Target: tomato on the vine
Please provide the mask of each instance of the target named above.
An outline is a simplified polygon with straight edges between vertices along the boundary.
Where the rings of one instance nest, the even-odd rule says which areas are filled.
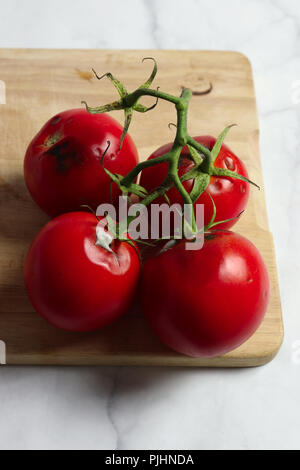
[[[101,158],[110,141],[110,145],[103,162],[104,167],[111,172],[125,176],[138,162],[137,150],[131,137],[127,134],[120,151],[120,140],[123,128],[117,121],[107,114],[91,114],[83,109],[73,109],[58,114],[48,121],[32,141],[27,150],[24,163],[24,170],[25,180],[29,191],[34,200],[44,212],[53,217],[66,212],[80,210],[81,205],[88,205],[95,210],[102,203],[110,203],[112,188],[112,199],[115,203],[121,192],[115,183],[111,185],[111,181],[101,165]]]
[[[113,240],[111,246],[111,252],[99,245],[99,241],[104,235],[104,241],[108,234],[102,223],[92,213],[74,212],[59,216],[48,223],[35,238],[29,251],[25,263],[24,278],[29,297],[35,310],[50,323],[62,329],[76,331],[90,331],[104,326],[112,322],[128,311],[135,294],[140,272],[140,262],[137,249],[126,241]]]
[[[215,222],[219,222],[223,220],[232,219],[219,225],[218,229],[229,229],[235,224],[239,215],[245,210],[249,196],[249,183],[245,181],[225,176],[211,176],[209,184],[205,191],[200,196],[194,204],[204,204],[204,224],[207,225],[211,220],[213,213],[213,208],[210,196],[212,197],[216,206],[216,215]],[[246,167],[240,159],[223,143],[214,164],[215,167],[230,170],[244,177],[248,178]],[[162,184],[166,177],[168,172],[168,163],[162,163],[161,164],[144,169],[141,176],[140,183],[149,193],[156,189]],[[189,154],[189,150],[186,145],[182,150],[178,172],[180,178],[194,167],[194,163]],[[177,189],[173,187],[165,193],[171,204],[178,203],[182,205],[183,201]],[[193,137],[199,143],[211,150],[214,146],[216,142],[216,138],[209,136]],[[149,159],[154,159],[163,155],[171,150],[172,144],[166,144],[152,153]],[[193,188],[194,180],[183,181],[184,188],[190,193]],[[156,204],[162,204],[167,201],[161,196],[152,202]]]
[[[259,252],[251,242],[242,236],[229,231],[217,231],[206,234],[203,248],[196,251],[187,249],[185,240],[175,246],[146,261],[143,267],[141,285],[141,306],[149,324],[161,341],[176,351],[192,357],[211,357],[226,353],[242,344],[256,331],[264,317],[268,303],[270,286],[267,269]]]

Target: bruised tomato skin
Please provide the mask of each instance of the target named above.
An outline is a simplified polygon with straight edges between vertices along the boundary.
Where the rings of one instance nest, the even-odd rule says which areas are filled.
[[[96,229],[99,221],[93,214],[82,212],[74,212],[59,216],[48,223],[37,236],[28,252],[25,264],[24,276],[26,289],[33,306],[40,315],[53,325],[64,330],[77,331],[88,331],[100,328],[111,323],[127,312],[134,298],[139,277],[140,263],[136,250],[126,242],[113,241],[112,247],[114,254],[96,245]]]
[[[230,219],[239,216],[246,208],[249,196],[249,184],[241,180],[227,177],[219,177],[211,176],[209,184],[205,192],[201,194],[195,204],[204,204],[204,224],[206,225],[210,222],[213,212],[213,208],[211,200],[208,193],[212,196],[216,206],[216,217],[215,222]],[[215,167],[228,169],[248,178],[247,170],[242,162],[224,143],[215,162]],[[167,175],[168,167],[168,163],[163,163],[156,166],[150,167],[143,170],[141,178],[141,185],[146,188],[149,193],[161,185]],[[181,154],[179,170],[179,176],[182,176],[192,169],[194,165],[193,161],[189,157],[189,151],[187,147],[184,147]],[[194,137],[195,140],[211,150],[216,142],[216,138],[209,136]],[[171,204],[177,203],[182,204],[182,199],[176,188],[172,188],[166,193],[169,199]],[[154,152],[148,159],[154,159],[166,153],[171,150],[172,144],[167,144]],[[221,224],[217,227],[224,230],[231,228],[238,220],[232,220]],[[193,185],[193,180],[188,180],[182,184],[188,192],[191,192]],[[166,203],[165,198],[161,197],[156,199],[153,203],[158,204]]]
[[[104,158],[104,166],[113,173],[125,175],[138,163],[138,156],[136,146],[131,138],[127,133],[121,150],[119,150],[121,136],[123,128],[117,121],[107,114],[91,114],[83,109],[73,109],[58,114],[48,121],[30,144],[25,155],[24,168],[25,179],[29,192],[34,200],[42,210],[52,217],[66,212],[80,210],[81,205],[88,205],[95,210],[102,203],[110,203],[110,185],[111,181],[101,166],[101,158],[110,141],[110,146]],[[113,200],[116,203],[120,192],[117,186],[112,184]]]
[[[270,287],[268,273],[264,262],[259,252],[252,243],[240,235],[229,231],[210,233],[205,240],[203,248],[197,251],[188,251],[185,240],[172,248],[146,261],[143,267],[141,285],[141,303],[143,311],[150,326],[163,343],[178,352],[193,357],[212,357],[224,354],[236,348],[246,341],[256,330],[263,320],[268,304]]]

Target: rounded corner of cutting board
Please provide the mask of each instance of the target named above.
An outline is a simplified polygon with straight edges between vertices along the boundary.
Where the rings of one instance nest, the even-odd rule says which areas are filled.
[[[230,53],[236,57],[245,67],[245,64],[248,68],[252,70],[252,64],[250,58],[244,53],[240,51],[230,51]]]
[[[261,355],[259,355],[259,351],[257,355],[258,356],[253,359],[254,365],[252,366],[263,366],[273,361],[278,354],[280,350],[284,340],[284,331],[282,327],[276,338],[278,340],[272,344],[269,348],[263,351]]]

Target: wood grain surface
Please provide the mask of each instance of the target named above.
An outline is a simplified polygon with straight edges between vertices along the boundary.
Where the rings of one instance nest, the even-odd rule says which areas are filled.
[[[23,177],[23,159],[27,146],[34,135],[51,116],[66,109],[80,107],[83,99],[91,105],[104,104],[116,99],[116,92],[109,81],[98,82],[90,72],[93,66],[100,75],[110,70],[132,91],[149,75],[153,63],[141,62],[142,57],[153,56],[158,60],[159,70],[154,85],[173,94],[179,94],[182,86],[190,87],[194,92],[205,91],[212,82],[213,88],[209,94],[192,98],[189,116],[190,135],[217,134],[228,124],[237,123],[225,141],[242,159],[249,169],[250,178],[264,188],[259,155],[259,129],[251,67],[247,58],[240,53],[211,51],[116,51],[74,50],[1,50],[0,51],[0,80],[6,84],[6,104],[0,104],[0,337],[7,344],[7,364],[115,365],[203,366],[212,367],[242,367],[262,365],[273,359],[280,347],[283,337],[283,328],[273,242],[268,228],[264,192],[252,188],[248,209],[234,229],[252,240],[261,251],[267,264],[271,280],[271,299],[266,317],[258,331],[241,347],[221,357],[210,359],[192,359],[175,353],[161,344],[147,327],[138,306],[114,324],[99,331],[86,334],[77,334],[60,331],[49,325],[34,312],[28,299],[23,284],[23,263],[28,248],[33,238],[48,219],[32,201],[25,187]],[[156,109],[144,115],[135,115],[130,132],[138,147],[141,159],[145,159],[157,147],[173,139],[175,129],[169,130],[167,124],[176,120],[174,106],[161,101]],[[113,116],[123,123],[123,112],[115,112]],[[144,100],[145,104],[153,102],[150,98]]]

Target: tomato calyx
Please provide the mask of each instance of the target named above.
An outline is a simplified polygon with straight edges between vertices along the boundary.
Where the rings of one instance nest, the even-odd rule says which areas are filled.
[[[97,79],[100,80],[105,77],[109,79],[117,90],[121,99],[110,104],[94,108],[89,106],[85,101],[81,101],[86,107],[87,111],[93,114],[103,113],[114,110],[124,110],[125,118],[124,127],[120,142],[120,149],[121,149],[124,139],[128,131],[134,111],[141,113],[145,113],[155,108],[158,103],[158,97],[156,97],[156,101],[151,107],[147,107],[139,103],[140,96],[138,96],[134,99],[128,99],[131,97],[124,85],[109,72],[99,76],[94,69],[92,69]],[[139,90],[147,90],[152,83],[157,73],[157,64],[155,59],[151,57],[146,57],[141,61],[152,60],[154,63],[153,71],[147,81],[142,84],[139,88]]]
[[[197,152],[194,146],[188,145],[190,157],[194,162],[195,166],[181,178],[181,181],[186,181],[190,179],[194,179],[194,185],[190,194],[194,203],[207,187],[209,184],[211,176],[222,177],[228,177],[241,180],[253,185],[259,189],[261,188],[256,183],[245,177],[229,169],[216,167],[215,162],[218,156],[224,141],[230,129],[237,124],[233,124],[226,127],[221,133],[217,139],[214,146],[210,152],[210,156],[201,154],[201,150],[200,146]]]

